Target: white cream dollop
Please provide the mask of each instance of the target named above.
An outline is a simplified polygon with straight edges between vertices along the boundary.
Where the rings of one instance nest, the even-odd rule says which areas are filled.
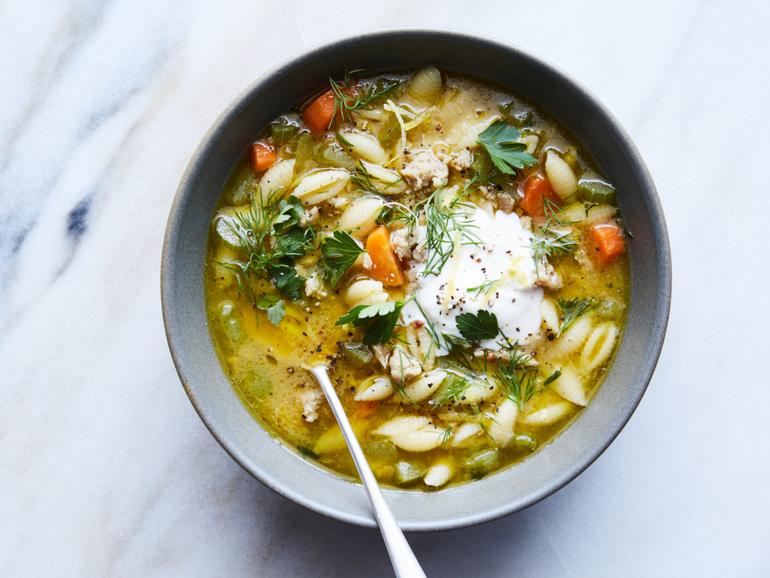
[[[463,313],[476,313],[483,308],[496,316],[501,330],[513,342],[524,342],[539,331],[541,320],[540,306],[544,291],[536,285],[537,275],[532,246],[533,234],[523,227],[518,216],[514,213],[508,214],[499,211],[491,214],[478,207],[471,214],[475,235],[480,243],[476,245],[466,244],[458,246],[439,274],[423,276],[425,263],[416,261],[410,264],[417,282],[412,292],[417,302],[411,301],[404,308],[402,314],[405,322],[427,321],[439,332],[459,336],[456,317]],[[487,340],[480,343],[483,348],[496,349],[501,347],[493,340]],[[418,231],[418,238],[424,243],[425,232],[424,227]],[[437,355],[445,355],[448,350],[440,348]]]

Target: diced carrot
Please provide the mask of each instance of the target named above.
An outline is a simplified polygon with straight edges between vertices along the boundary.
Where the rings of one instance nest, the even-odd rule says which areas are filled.
[[[253,170],[258,173],[263,172],[272,166],[276,160],[276,156],[275,149],[270,145],[262,141],[258,141],[252,145],[251,154],[251,161]]]
[[[519,205],[526,214],[534,218],[545,216],[545,203],[544,199],[547,199],[558,207],[559,199],[545,175],[535,174],[526,179],[523,185],[523,198],[519,201]]]
[[[620,226],[615,223],[601,223],[590,226],[589,233],[592,249],[597,261],[601,265],[606,265],[612,262],[625,252],[625,240],[623,232]]]
[[[378,280],[387,286],[398,286],[404,283],[404,276],[390,243],[389,232],[386,227],[381,225],[371,233],[369,235],[366,242],[366,250],[372,262],[372,266],[369,272],[374,279]]]
[[[329,89],[307,106],[302,113],[304,123],[308,126],[312,132],[317,133],[325,132],[329,128],[335,113],[335,96],[331,89]]]
[[[363,418],[367,417],[373,413],[378,409],[379,405],[379,401],[361,401],[357,402],[356,411],[356,417]]]

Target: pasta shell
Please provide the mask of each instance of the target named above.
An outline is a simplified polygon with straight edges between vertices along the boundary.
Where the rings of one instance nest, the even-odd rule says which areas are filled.
[[[373,431],[374,434],[391,437],[389,436],[401,435],[417,431],[424,428],[431,426],[430,418],[423,416],[399,416],[383,424]]]
[[[266,202],[268,198],[280,190],[288,190],[292,182],[294,177],[295,159],[280,160],[266,171],[260,180],[260,188],[263,202]]]
[[[581,353],[581,364],[583,369],[587,371],[591,371],[597,368],[606,362],[612,354],[619,332],[618,328],[616,324],[608,321],[601,324],[595,328],[587,339]]]
[[[368,278],[360,278],[351,283],[347,289],[344,296],[346,302],[352,306],[364,304],[369,305],[385,302],[389,299],[388,293],[384,291],[382,283],[378,281]]]
[[[367,196],[354,200],[352,204],[345,209],[338,222],[339,228],[346,231],[350,231],[352,236],[359,239],[363,238],[376,227],[376,219],[385,203],[381,198],[374,196]]]
[[[558,153],[553,150],[549,150],[546,155],[545,170],[547,176],[553,189],[561,199],[565,199],[574,193],[577,188],[577,177],[568,163],[560,157]]]
[[[435,426],[428,426],[426,428],[402,434],[391,436],[390,438],[393,444],[406,451],[415,452],[423,452],[432,450],[439,446],[442,438],[443,430]]]
[[[333,197],[342,191],[350,179],[350,173],[343,169],[327,169],[312,172],[302,178],[295,188],[292,194],[299,199],[305,205],[311,205],[320,203]]]
[[[438,388],[447,376],[446,370],[436,369],[423,374],[419,377],[405,386],[403,395],[408,401],[419,402],[426,399],[436,392]]]
[[[556,342],[552,350],[552,355],[556,357],[563,357],[572,353],[578,350],[588,337],[593,327],[593,322],[592,317],[588,315],[584,315],[575,320],[572,324],[559,338]]]
[[[341,131],[338,135],[341,143],[355,155],[364,160],[381,165],[387,162],[388,158],[387,154],[377,139],[373,136],[366,133],[353,131]]]
[[[522,423],[535,426],[544,426],[553,424],[563,419],[571,413],[572,413],[575,407],[570,401],[559,401],[524,416]]]
[[[461,425],[453,434],[452,439],[451,446],[455,448],[463,448],[468,447],[474,443],[477,436],[483,432],[483,429],[480,424],[473,422],[469,422]]]
[[[402,193],[406,190],[406,184],[403,179],[397,171],[383,167],[379,165],[365,161],[361,161],[362,165],[371,178],[375,180],[375,185],[382,194],[390,195],[394,195]]]
[[[410,80],[407,89],[408,94],[413,97],[424,102],[431,103],[435,102],[441,94],[443,90],[441,73],[435,66],[429,66],[416,72]]]
[[[548,330],[555,335],[559,335],[559,314],[556,302],[550,298],[544,298],[541,303],[540,307],[540,311],[543,323]]]
[[[391,380],[385,376],[378,376],[368,379],[363,382],[354,398],[357,401],[377,401],[385,399],[393,394],[394,389]]]
[[[488,435],[501,447],[506,445],[510,442],[514,435],[514,427],[518,413],[518,406],[510,398],[505,398],[489,416],[491,418],[491,422],[487,430]]]
[[[439,487],[444,485],[454,476],[455,470],[450,463],[444,460],[440,460],[435,463],[429,468],[424,477],[423,480],[425,484],[431,487]]]
[[[586,406],[588,402],[586,387],[578,373],[570,366],[561,367],[561,373],[557,379],[550,384],[550,388],[565,399],[575,404],[582,406]]]

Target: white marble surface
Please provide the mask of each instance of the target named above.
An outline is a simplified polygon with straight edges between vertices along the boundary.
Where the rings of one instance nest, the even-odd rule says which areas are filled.
[[[673,307],[667,342],[648,395],[619,439],[585,474],[557,495],[520,514],[476,528],[410,538],[430,576],[760,577],[770,575],[770,386],[767,362],[770,319],[767,221],[770,191],[761,172],[770,155],[768,3],[752,2],[567,3],[450,1],[416,2],[245,2],[241,4],[117,0],[101,3],[5,0],[0,8],[0,576],[388,576],[390,567],[377,534],[311,514],[266,490],[232,462],[203,428],[179,385],[162,332],[158,280],[161,240],[172,195],[190,154],[216,114],[256,76],[308,48],[344,35],[383,28],[414,27],[453,28],[504,39],[545,57],[592,89],[615,113],[636,140],[656,180],[668,219],[675,271]]]

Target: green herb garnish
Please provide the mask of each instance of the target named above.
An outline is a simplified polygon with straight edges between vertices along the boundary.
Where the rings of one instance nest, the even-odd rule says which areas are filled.
[[[499,333],[499,325],[496,316],[488,311],[481,309],[477,314],[469,313],[464,313],[457,316],[456,320],[458,329],[461,335],[469,341],[479,341],[496,338]]]
[[[462,194],[448,202],[443,199],[443,190],[439,189],[415,207],[415,215],[422,208],[424,212],[426,225],[426,244],[428,256],[421,276],[438,275],[451,257],[458,245],[481,245],[480,240],[475,232],[476,228],[471,216],[472,205],[462,201]]]
[[[278,290],[292,300],[301,300],[304,280],[297,272],[294,266],[294,260],[305,253],[313,244],[315,238],[314,229],[300,225],[305,213],[301,203],[294,197],[280,199],[281,191],[276,192],[264,199],[259,188],[254,191],[251,206],[247,212],[236,214],[233,220],[226,221],[227,226],[236,238],[241,249],[246,254],[246,260],[231,260],[225,265],[238,273],[239,288],[247,289],[249,277],[269,279]],[[249,290],[244,290],[256,306]]]
[[[370,305],[358,305],[337,320],[336,325],[350,323],[355,327],[364,327],[363,342],[369,345],[387,343],[390,339],[397,323],[404,302],[396,301],[387,301],[387,302]]]
[[[564,332],[580,316],[598,307],[599,301],[593,298],[575,298],[570,300],[564,299],[559,299],[558,304],[562,311],[562,322],[560,326],[560,332]]]
[[[517,404],[519,409],[523,409],[523,404],[530,400],[536,391],[536,382],[537,368],[533,362],[533,358],[515,343],[509,350],[509,360],[498,362],[497,373],[498,381],[506,396]]]
[[[403,179],[399,178],[391,182],[384,183],[382,189],[373,182],[371,175],[361,161],[358,161],[351,177],[352,182],[364,191],[380,195],[389,193],[388,189],[399,183]]]
[[[335,113],[332,119],[332,123],[338,114],[342,121],[350,121],[350,113],[362,109],[368,109],[379,101],[383,100],[396,89],[402,82],[396,79],[380,78],[373,81],[369,80],[356,82],[354,76],[362,70],[358,69],[345,72],[344,80],[340,83],[329,77],[329,83],[335,99]]]
[[[544,198],[544,213],[547,218],[545,223],[538,228],[533,240],[533,256],[538,268],[541,262],[549,257],[569,255],[577,249],[578,244],[570,230],[554,228],[554,225],[563,226],[571,224],[558,216],[559,207],[548,199]]]
[[[445,383],[437,392],[432,401],[434,405],[434,410],[446,405],[453,405],[463,400],[463,396],[473,383],[471,375],[450,374]]]
[[[491,288],[501,280],[499,279],[492,279],[488,280],[477,286],[468,288],[466,292],[473,294],[477,299],[480,295],[488,293]]]
[[[261,310],[265,311],[268,319],[273,325],[278,326],[285,314],[284,302],[278,295],[272,294],[264,294],[256,300],[256,307]]]
[[[324,278],[332,287],[336,287],[347,272],[352,267],[359,255],[366,251],[347,233],[339,230],[334,232],[332,236],[326,238],[321,246],[321,251],[324,258]]]
[[[519,130],[503,121],[499,120],[492,124],[479,135],[477,141],[486,151],[495,167],[502,172],[509,175],[515,174],[517,170],[539,163],[535,157],[526,152],[526,144],[518,142],[520,135]]]
[[[543,386],[547,386],[555,381],[560,377],[562,372],[561,368],[560,368],[556,370],[544,380],[543,385]]]

